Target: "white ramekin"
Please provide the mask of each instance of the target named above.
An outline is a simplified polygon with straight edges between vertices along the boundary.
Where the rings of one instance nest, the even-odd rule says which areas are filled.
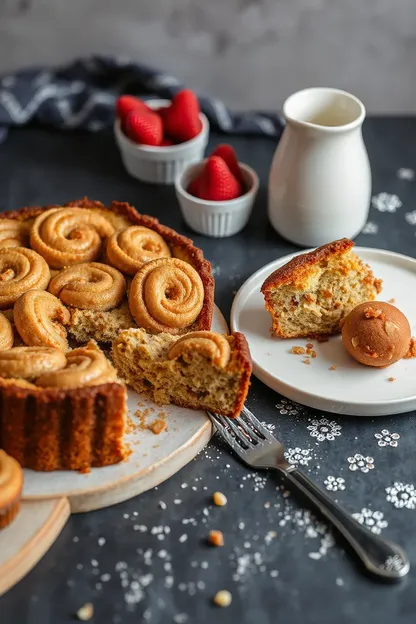
[[[123,163],[129,174],[138,179],[145,182],[161,184],[173,184],[176,178],[190,164],[199,161],[203,158],[209,135],[209,123],[204,113],[199,113],[202,124],[202,131],[194,138],[181,144],[165,147],[140,145],[133,142],[122,132],[119,119],[115,121],[114,130],[116,141],[118,145]],[[170,104],[170,100],[155,99],[146,101],[147,105],[155,110]]]
[[[207,236],[220,238],[232,236],[242,230],[247,223],[259,188],[259,180],[255,171],[246,164],[239,163],[248,189],[246,193],[240,197],[230,201],[213,201],[203,200],[193,196],[187,192],[188,185],[199,173],[204,165],[205,161],[191,165],[175,179],[175,188],[182,214],[188,226],[196,232]]]

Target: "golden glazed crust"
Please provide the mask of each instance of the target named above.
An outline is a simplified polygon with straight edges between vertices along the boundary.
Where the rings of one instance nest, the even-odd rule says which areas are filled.
[[[272,274],[267,277],[262,286],[261,291],[264,294],[286,283],[290,282],[301,283],[308,272],[309,268],[335,255],[340,255],[351,249],[355,244],[350,240],[345,238],[327,244],[307,253],[297,255],[285,265],[275,270]]]
[[[43,389],[32,385],[0,378],[0,447],[17,460],[22,467],[39,471],[72,470],[88,471],[92,467],[98,467],[118,463],[126,457],[126,451],[123,446],[126,406],[126,389],[124,385],[114,383],[70,389],[52,388]]]

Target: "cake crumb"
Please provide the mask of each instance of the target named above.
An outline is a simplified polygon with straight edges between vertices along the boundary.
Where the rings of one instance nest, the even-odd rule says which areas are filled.
[[[336,371],[337,369],[338,368],[334,365],[330,366],[328,370],[332,371]]]
[[[91,603],[86,603],[79,609],[78,610],[76,614],[78,619],[82,621],[88,621],[93,617],[94,611],[93,604]]]
[[[306,350],[304,347],[298,346],[293,346],[290,352],[291,354],[302,355],[306,354]]]
[[[409,348],[407,353],[405,354],[404,359],[410,359],[416,357],[416,338],[414,337],[412,337],[410,343]]]
[[[396,378],[392,377],[389,377],[388,380],[389,382],[393,382],[396,381]]]
[[[217,530],[212,530],[209,533],[208,538],[208,542],[212,545],[218,547],[222,547],[224,544],[224,539],[223,534],[221,531]]]
[[[304,364],[309,365],[310,365],[310,360],[309,358],[305,358],[303,361]]]
[[[311,343],[307,343],[306,346],[307,349],[313,349],[313,344]]]
[[[232,596],[230,592],[226,590],[222,590],[218,592],[217,592],[213,598],[213,603],[220,607],[227,607],[231,604],[232,600]]]
[[[159,435],[161,433],[166,430],[167,426],[166,421],[161,418],[159,418],[152,422],[148,427],[148,429],[154,433],[155,435]]]
[[[213,495],[213,502],[216,506],[220,506],[221,507],[226,505],[227,503],[227,499],[225,495],[223,493],[219,492],[215,492]]]
[[[393,304],[395,303],[395,298],[392,298],[388,300],[388,303]]]

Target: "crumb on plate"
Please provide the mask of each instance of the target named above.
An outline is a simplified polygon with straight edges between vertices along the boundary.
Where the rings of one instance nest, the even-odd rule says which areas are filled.
[[[306,350],[304,347],[300,346],[293,346],[290,352],[293,354],[299,355],[303,355],[306,354]]]

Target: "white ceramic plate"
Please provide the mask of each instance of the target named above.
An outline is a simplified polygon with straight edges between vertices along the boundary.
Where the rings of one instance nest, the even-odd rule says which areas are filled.
[[[284,340],[270,336],[271,319],[264,307],[264,301],[260,289],[266,277],[297,254],[292,254],[267,265],[258,271],[245,282],[235,297],[231,313],[231,326],[233,331],[240,331],[246,335],[252,355],[254,374],[268,386],[288,398],[313,408],[341,414],[361,416],[380,416],[407,412],[416,409],[416,359],[402,360],[388,368],[379,370],[361,365],[351,358],[343,348],[340,336],[333,337],[326,343],[313,343],[318,356],[308,366],[303,363],[303,357],[289,353],[294,345],[304,346],[308,341],[302,339]],[[414,336],[416,331],[416,260],[399,254],[368,248],[355,248],[356,252],[362,260],[370,264],[376,277],[383,279],[384,287],[379,299],[384,301],[395,300],[395,304],[408,317]],[[395,377],[395,382],[389,382],[388,377]],[[336,370],[328,370],[332,366],[336,366]]]
[[[148,430],[137,428],[127,434],[125,440],[132,452],[127,460],[115,465],[93,469],[87,474],[71,471],[39,472],[25,469],[23,497],[26,500],[39,500],[58,497],[68,497],[72,512],[82,512],[104,507],[126,500],[161,483],[188,463],[208,442],[212,433],[211,422],[204,411],[197,411],[175,406],[157,406],[152,402],[145,399],[130,388],[128,394],[128,408],[131,419],[138,421],[134,415],[139,403],[141,413],[148,407],[155,409],[155,419],[158,412],[165,412],[166,418],[167,430],[157,435]],[[215,305],[212,327],[214,331],[228,333],[228,326],[220,310]]]

